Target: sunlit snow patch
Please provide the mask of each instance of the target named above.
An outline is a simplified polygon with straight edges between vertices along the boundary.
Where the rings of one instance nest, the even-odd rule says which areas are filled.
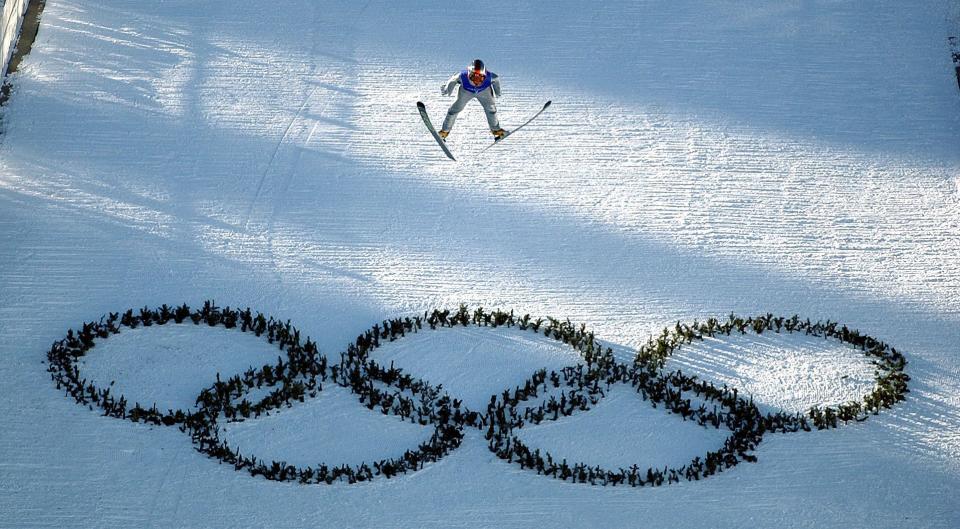
[[[666,365],[669,370],[680,369],[686,374],[738,389],[742,397],[751,396],[763,411],[806,412],[813,406],[832,406],[852,401],[862,400],[875,386],[874,367],[869,359],[858,349],[833,339],[796,334],[767,332],[760,335],[752,334],[715,337],[682,346],[672,354]]]

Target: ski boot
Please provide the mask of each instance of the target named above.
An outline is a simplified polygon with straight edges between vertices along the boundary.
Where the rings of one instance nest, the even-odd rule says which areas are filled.
[[[499,129],[493,130],[491,131],[495,139],[495,141],[500,141],[506,135],[506,131],[501,128],[497,128]]]
[[[438,135],[445,141],[448,135],[449,135],[449,131],[441,130],[439,132],[438,130]]]

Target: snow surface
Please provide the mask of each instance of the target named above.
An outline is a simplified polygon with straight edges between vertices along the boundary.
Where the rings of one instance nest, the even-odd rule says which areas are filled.
[[[960,9],[947,0],[672,2],[488,2],[452,7],[450,3],[47,0],[36,44],[13,79],[14,91],[0,128],[0,527],[602,526],[623,527],[960,527],[960,142],[960,100],[945,40],[960,29]],[[72,402],[50,382],[43,363],[50,344],[81,323],[115,310],[211,299],[290,320],[332,356],[374,322],[464,303],[585,322],[623,358],[665,326],[729,314],[773,313],[839,321],[891,344],[908,357],[911,394],[896,408],[834,431],[766,435],[755,462],[705,480],[653,489],[601,488],[554,481],[497,459],[475,432],[443,460],[399,479],[326,487],[266,482],[199,455],[180,431],[109,419]],[[871,375],[854,351],[834,344],[763,335],[684,347],[670,363],[749,392],[765,405],[787,409],[860,397]],[[275,353],[251,335],[193,326],[132,331],[94,347],[84,368],[146,401],[191,403],[199,389]],[[267,418],[228,426],[227,438],[278,458],[370,459],[400,453],[430,431],[354,406],[350,393],[333,391]],[[713,433],[660,412],[618,388],[592,411],[522,432],[526,440],[602,464],[683,461],[719,441]],[[518,345],[510,335],[469,336],[450,331],[377,351],[454,393],[479,399],[526,378],[537,365],[574,364],[564,348],[528,338]],[[476,56],[502,77],[501,121],[515,127],[549,98],[554,106],[517,136],[480,155],[489,138],[478,104],[464,110],[449,141],[460,162],[448,162],[424,130],[413,104],[422,99],[436,121],[453,100],[439,96],[440,83]]]
[[[392,365],[427,381],[432,385],[439,385],[458,398],[469,409],[484,413],[492,395],[500,394],[504,390],[521,386],[539,369],[558,371],[568,366],[574,366],[582,362],[576,350],[562,343],[534,332],[502,327],[493,329],[471,326],[466,328],[442,329],[437,332],[421,332],[384,344],[371,357],[383,366]]]
[[[251,367],[259,368],[266,364],[275,364],[281,352],[264,341],[251,339],[243,334],[220,327],[199,329],[191,325],[163,325],[126,330],[97,344],[95,353],[82,357],[78,363],[86,378],[98,388],[110,388],[112,392],[124,395],[130,403],[139,402],[147,408],[156,405],[159,410],[187,410],[193,408],[201,391],[212,386],[219,375],[224,380]]]
[[[875,388],[875,366],[858,349],[836,341],[801,335],[780,334],[768,332],[759,336],[753,335],[712,338],[683,347],[671,357],[668,368],[737,388],[745,396],[749,396],[766,412],[804,413],[814,406],[835,406],[853,400],[859,400]]]

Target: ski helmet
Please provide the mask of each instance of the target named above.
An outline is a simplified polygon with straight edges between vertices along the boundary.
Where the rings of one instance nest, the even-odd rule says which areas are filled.
[[[475,59],[472,63],[468,69],[471,74],[475,73],[481,75],[486,75],[485,67],[483,61],[479,59]]]

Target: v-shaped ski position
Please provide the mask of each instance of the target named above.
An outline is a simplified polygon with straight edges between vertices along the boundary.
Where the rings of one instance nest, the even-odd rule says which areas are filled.
[[[423,102],[417,101],[417,107],[423,121],[429,131],[448,158],[457,161],[447,146],[443,138],[441,138],[432,124]],[[519,126],[512,130],[508,131],[500,138],[480,151],[483,152],[490,148],[521,129],[538,117],[551,105],[552,101],[547,101],[539,111]]]

